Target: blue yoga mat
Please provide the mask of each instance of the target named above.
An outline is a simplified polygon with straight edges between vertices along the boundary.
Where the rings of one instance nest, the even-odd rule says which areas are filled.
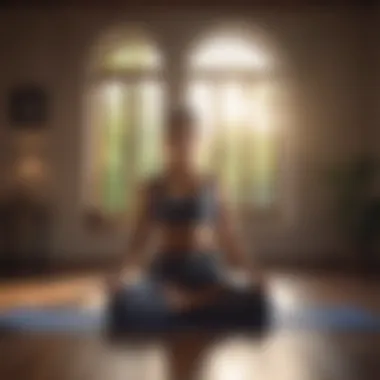
[[[272,324],[274,328],[289,330],[325,330],[355,332],[375,332],[380,333],[380,315],[372,313],[367,310],[348,306],[344,307],[332,306],[318,306],[320,307],[308,308],[297,311],[282,312],[278,311],[273,313]],[[6,312],[0,313],[0,329],[24,332],[86,332],[101,331],[105,323],[105,313],[103,309],[91,310],[82,310],[70,308],[64,309],[47,309],[26,308],[22,309],[17,309]]]
[[[340,331],[358,331],[362,332],[366,331],[375,332],[380,332],[380,315],[377,315],[367,310],[348,306],[320,306],[322,307],[306,308],[300,311],[289,312],[282,315],[280,314],[275,317],[275,325],[281,328],[290,329],[327,330]]]
[[[10,311],[6,313],[0,314],[0,329],[16,331],[51,331],[76,332],[96,331],[101,330],[105,322],[105,313],[101,310],[83,311],[76,309],[52,309],[21,308]]]

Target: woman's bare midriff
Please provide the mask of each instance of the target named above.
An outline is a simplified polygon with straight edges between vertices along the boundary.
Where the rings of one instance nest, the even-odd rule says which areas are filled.
[[[172,255],[186,255],[192,252],[197,251],[197,252],[202,251],[206,252],[215,250],[216,246],[214,232],[212,226],[206,225],[189,226],[189,225],[184,226],[179,225],[175,226],[158,226],[158,253]]]

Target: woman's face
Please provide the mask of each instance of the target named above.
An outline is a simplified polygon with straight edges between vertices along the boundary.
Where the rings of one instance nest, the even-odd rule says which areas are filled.
[[[172,128],[172,132],[167,135],[166,142],[166,147],[167,157],[170,164],[181,167],[185,167],[194,164],[196,157],[196,150],[198,143],[196,134],[194,128],[191,126],[185,126],[179,125]]]

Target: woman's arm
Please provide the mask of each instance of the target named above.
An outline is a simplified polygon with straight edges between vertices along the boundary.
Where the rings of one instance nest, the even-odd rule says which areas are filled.
[[[150,207],[152,195],[151,186],[145,185],[138,189],[135,207],[134,216],[131,221],[131,230],[129,236],[129,240],[128,247],[118,272],[118,276],[121,277],[125,274],[134,272],[138,272],[142,270],[145,263],[145,250],[147,247],[152,230],[152,222],[150,214]]]
[[[217,231],[217,235],[221,248],[226,254],[228,263],[235,268],[242,269],[257,278],[261,276],[261,272],[258,265],[248,253],[242,243],[239,233],[239,223],[236,217],[229,207],[228,204],[227,198],[224,193],[220,188],[217,188],[218,212]]]
[[[166,287],[166,294],[167,298],[171,304],[175,309],[185,311],[195,309],[211,303],[224,291],[224,287],[220,285],[213,285],[205,289],[192,291],[186,289],[182,289],[178,287]]]

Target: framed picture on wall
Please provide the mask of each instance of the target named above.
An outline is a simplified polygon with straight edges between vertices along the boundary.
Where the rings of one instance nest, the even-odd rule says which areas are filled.
[[[9,110],[9,121],[12,127],[19,129],[29,128],[30,129],[39,129],[45,127],[48,117],[48,98],[45,89],[40,86],[32,84],[25,84],[16,86],[10,90],[9,97],[9,102],[8,106]]]

